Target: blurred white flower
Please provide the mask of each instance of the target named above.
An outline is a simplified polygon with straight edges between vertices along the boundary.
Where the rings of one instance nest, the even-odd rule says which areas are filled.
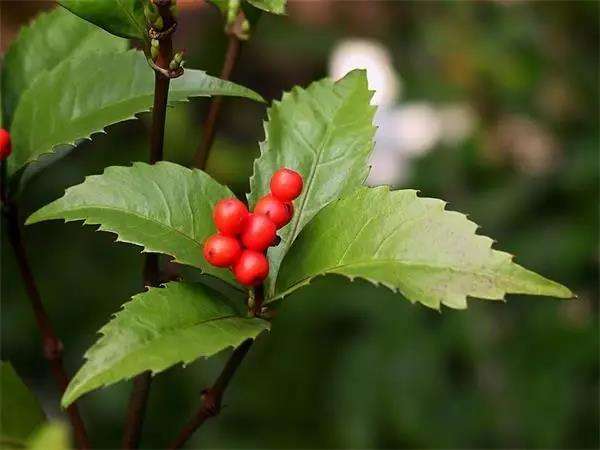
[[[397,186],[405,181],[409,173],[409,167],[410,163],[409,159],[395,151],[393,147],[381,145],[377,144],[371,156],[371,169],[366,182],[368,186],[375,186],[384,185]]]
[[[445,145],[454,146],[460,144],[473,134],[477,123],[477,117],[475,112],[469,105],[460,103],[451,103],[438,108],[442,130],[441,131],[441,140]]]
[[[410,171],[411,158],[425,154],[439,144],[458,145],[473,132],[476,122],[476,117],[472,109],[465,104],[458,103],[438,106],[428,102],[414,102],[397,105],[401,89],[401,79],[394,69],[390,53],[383,45],[376,41],[358,39],[344,40],[335,47],[330,57],[329,71],[332,79],[338,79],[354,69],[366,69],[369,88],[375,91],[372,103],[379,107],[374,121],[378,128],[375,140],[376,144],[371,159],[372,168],[366,183],[370,185],[399,185],[405,181]]]
[[[407,103],[390,111],[381,118],[381,131],[379,136],[385,136],[384,140],[388,141],[396,147],[397,151],[403,154],[414,156],[421,155],[427,152],[435,146],[441,136],[442,126],[439,115],[434,107],[430,104],[424,103]]]
[[[351,39],[340,42],[334,49],[329,59],[329,72],[331,77],[336,80],[342,77],[352,70],[357,69],[366,69],[369,88],[375,92],[372,102],[377,105],[381,106],[393,104],[399,98],[401,87],[400,79],[394,69],[391,56],[387,48],[377,41],[358,39]]]
[[[511,162],[522,172],[534,175],[547,173],[551,171],[559,164],[562,152],[558,141],[554,135],[540,123],[528,117],[519,115],[507,115],[500,118],[495,127],[490,130],[486,140],[486,149],[489,159],[493,161],[500,161],[507,160]]]

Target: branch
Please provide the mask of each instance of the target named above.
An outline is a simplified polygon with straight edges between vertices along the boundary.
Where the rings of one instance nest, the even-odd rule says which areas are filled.
[[[173,450],[181,448],[204,423],[207,419],[217,416],[221,410],[223,396],[230,382],[253,343],[253,339],[247,339],[238,347],[232,353],[219,376],[211,387],[202,391],[202,403],[200,407],[182,429],[177,437],[168,448]],[[242,41],[248,39],[247,30],[243,30],[246,19],[241,9],[232,24],[227,25],[228,45],[220,77],[225,80],[229,80],[238,59]],[[194,167],[204,170],[214,140],[223,97],[215,96],[211,100],[207,117],[203,126],[203,136],[193,160]],[[249,311],[251,315],[256,316],[262,312],[263,287],[262,285],[255,289],[249,300]]]
[[[211,388],[207,389],[202,392],[202,405],[194,415],[182,429],[177,437],[170,445],[168,449],[179,449],[185,444],[192,435],[206,420],[219,414],[222,404],[222,399],[230,381],[249,350],[253,343],[253,339],[248,339],[235,349],[226,364],[223,370]]]
[[[6,164],[2,164],[2,196],[3,212],[7,225],[7,235],[15,254],[16,259],[36,321],[37,326],[40,331],[42,337],[43,355],[49,364],[59,390],[62,396],[70,380],[64,368],[62,356],[63,350],[63,344],[58,338],[53,328],[48,315],[43,305],[39,291],[30,266],[21,232],[17,204],[9,198],[6,189]],[[74,403],[66,409],[79,448],[87,450],[91,447],[84,424],[77,407]]]
[[[149,35],[152,40],[158,43],[158,52],[155,58],[149,62],[155,73],[155,83],[152,126],[151,131],[150,143],[149,162],[153,164],[163,159],[164,132],[170,79],[180,76],[184,70],[179,66],[173,67],[173,53],[172,34],[178,25],[171,9],[172,4],[171,0],[152,0],[162,23],[159,29],[155,28],[156,22],[149,27]],[[147,371],[135,377],[133,382],[134,386],[130,396],[122,444],[124,449],[133,449],[138,448],[151,384],[151,373]],[[159,256],[155,254],[148,254],[145,260],[143,272],[145,286],[158,286],[161,281],[159,263]]]
[[[202,403],[200,407],[182,429],[177,437],[170,445],[168,449],[173,450],[181,448],[189,439],[203,424],[208,419],[216,416],[220,413],[224,394],[232,378],[254,342],[254,339],[247,339],[238,347],[233,351],[222,371],[211,387],[202,391]],[[255,316],[262,312],[263,292],[263,286],[259,285],[254,291],[249,300],[249,311],[251,315]]]
[[[211,98],[207,117],[203,126],[203,135],[199,146],[194,156],[193,165],[197,168],[204,170],[207,162],[211,147],[212,147],[216,133],[216,129],[223,99],[220,95]],[[240,11],[237,16],[235,21],[232,25],[227,27],[228,45],[223,66],[221,71],[220,78],[224,80],[229,80],[238,59],[242,41],[246,38],[242,27],[245,20],[244,14]]]

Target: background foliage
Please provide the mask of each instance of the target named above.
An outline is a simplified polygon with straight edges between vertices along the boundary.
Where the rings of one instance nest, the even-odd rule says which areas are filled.
[[[403,78],[403,99],[435,102],[466,101],[477,110],[478,124],[474,134],[460,145],[441,145],[411,162],[411,174],[400,184],[449,201],[450,208],[466,212],[524,265],[568,286],[581,297],[576,303],[511,296],[506,305],[473,301],[466,312],[444,309],[442,314],[402,302],[387,290],[359,282],[350,285],[336,276],[318,279],[311,290],[299,290],[283,302],[269,338],[259,341],[228,391],[224,413],[194,438],[203,447],[323,448],[328,447],[512,447],[563,448],[598,447],[598,159],[598,5],[593,2],[440,3],[404,2],[311,2],[291,2],[288,18],[264,16],[243,52],[234,80],[259,92],[269,101],[297,84],[304,85],[327,74],[328,56],[337,42],[348,37],[376,38],[392,52],[394,65]],[[81,365],[81,355],[97,338],[94,334],[123,301],[140,290],[142,259],[136,246],[113,245],[111,234],[90,232],[79,225],[50,222],[25,229],[33,266],[48,308],[67,349],[66,362],[71,371]],[[61,196],[65,188],[81,182],[86,175],[101,173],[104,167],[146,159],[147,123],[133,122],[109,127],[109,133],[87,142],[36,178],[23,193],[24,215]],[[9,359],[40,397],[47,415],[55,416],[56,394],[40,352],[37,332],[6,240],[2,238],[2,359]],[[209,162],[208,172],[241,194],[248,191],[246,184],[262,133],[263,105],[227,98],[219,139]],[[143,447],[154,448],[165,444],[196,404],[202,387],[213,379],[224,358],[194,363],[188,370],[172,369],[158,377],[152,391]],[[495,139],[502,116],[523,114],[551,133],[558,145],[551,170],[541,173],[525,169],[517,155],[504,153]],[[205,7],[190,9],[184,5],[178,37],[191,65],[215,74],[219,72],[225,41],[218,11]],[[124,383],[88,395],[82,402],[84,416],[95,423],[91,438],[106,448],[118,446],[129,385]],[[192,158],[207,102],[198,100],[169,110],[166,147],[167,158],[185,164]],[[40,2],[2,2],[2,33],[18,24]]]

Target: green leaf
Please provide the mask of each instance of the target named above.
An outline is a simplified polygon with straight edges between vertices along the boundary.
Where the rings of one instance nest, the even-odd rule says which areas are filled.
[[[45,71],[53,68],[59,63],[68,58],[79,57],[93,51],[113,52],[126,50],[128,44],[127,41],[117,38],[78,18],[60,7],[48,13],[42,13],[29,25],[22,28],[20,32],[7,51],[3,62],[1,86],[3,123],[5,128],[9,126],[22,93],[27,89],[38,75]]]
[[[286,6],[286,0],[246,0],[251,4],[257,8],[261,9],[261,10],[275,14],[285,14]]]
[[[63,144],[75,145],[78,140],[89,138],[93,133],[103,132],[105,127],[118,122],[135,118],[135,114],[147,111],[152,107],[154,91],[154,74],[147,64],[145,57],[141,52],[132,50],[125,52],[110,54],[96,54],[81,58],[66,60],[45,76],[38,78],[23,95],[15,114],[12,130],[13,153],[7,161],[9,174],[14,174],[26,164],[39,158],[41,154],[53,152],[56,146]],[[203,71],[186,69],[184,75],[172,81],[169,93],[169,104],[186,100],[191,97],[203,97],[215,95],[241,96],[262,102],[261,96],[247,88],[209,76]]]
[[[146,21],[144,13],[143,0],[60,0],[59,3],[76,15],[98,26],[115,35],[125,38],[129,38],[141,40],[146,40]]]
[[[102,337],[85,354],[86,362],[70,383],[62,399],[62,404],[65,408],[83,394],[99,387],[109,385],[148,370],[155,374],[181,362],[185,365],[201,357],[209,357],[229,347],[237,347],[246,339],[255,338],[263,331],[269,329],[269,323],[261,319],[242,316],[218,293],[201,284],[170,282],[163,288],[152,288],[146,292],[134,296],[112,320],[100,330]]]
[[[69,431],[66,425],[60,422],[53,422],[44,425],[30,438],[28,450],[67,450],[71,448],[69,441]]]
[[[211,3],[216,6],[224,17],[227,18],[227,14],[229,7],[230,0],[210,0],[210,4]]]
[[[332,274],[345,275],[351,279],[358,277],[402,293],[407,299],[438,309],[441,304],[454,308],[465,308],[467,296],[501,301],[506,293],[513,293],[573,298],[572,292],[567,288],[513,263],[511,254],[491,249],[493,241],[488,237],[476,235],[477,225],[458,212],[445,211],[445,201],[418,197],[416,191],[404,190],[390,192],[386,186],[374,189],[363,188],[324,209],[304,230],[293,246],[283,264],[277,284],[278,297],[282,297],[308,283],[317,275]]]
[[[5,442],[9,443],[13,441],[20,442],[26,440],[35,429],[45,422],[45,415],[41,408],[39,403],[35,397],[25,385],[9,362],[0,361],[0,391],[2,394],[2,400],[0,403],[0,443]]]
[[[81,184],[68,189],[63,197],[43,207],[29,217],[26,223],[30,224],[46,220],[62,219],[66,221],[85,220],[85,224],[100,224],[100,230],[118,234],[117,240],[142,246],[145,252],[157,252],[173,256],[177,262],[199,268],[208,273],[235,284],[232,275],[228,270],[212,266],[205,261],[202,251],[203,241],[210,235],[216,232],[212,219],[212,207],[221,199],[235,196],[228,188],[218,183],[202,171],[189,169],[170,162],[162,162],[152,165],[139,162],[130,167],[109,167],[100,175],[90,176]]]
[[[324,206],[361,186],[368,173],[368,160],[373,147],[374,128],[372,124],[375,108],[369,104],[372,94],[368,89],[365,71],[354,71],[335,83],[328,79],[313,83],[306,89],[295,88],[289,93],[284,94],[281,102],[274,102],[268,113],[268,121],[265,125],[266,140],[261,145],[261,156],[255,161],[249,203],[254,206],[258,198],[269,191],[269,182],[272,174],[282,166],[298,171],[304,177],[304,189],[302,194],[294,203],[295,211],[291,222],[278,233],[282,240],[278,246],[270,249],[268,253],[271,267],[267,282],[267,299],[273,296],[276,277],[282,260],[291,245],[302,229]]]
[[[286,4],[286,0],[247,0],[249,4],[261,10],[275,14],[285,14]],[[235,3],[231,0],[210,0],[210,2],[216,6],[227,20],[228,13],[231,3]],[[248,16],[253,14],[249,14],[243,1],[241,5],[246,14],[246,18],[250,20],[251,23],[255,22],[254,18]]]

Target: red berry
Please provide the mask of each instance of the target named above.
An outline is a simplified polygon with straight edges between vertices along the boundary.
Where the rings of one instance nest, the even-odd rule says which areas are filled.
[[[271,193],[280,200],[284,202],[288,202],[293,200],[299,196],[302,191],[303,185],[302,175],[292,170],[285,168],[281,168],[271,177],[270,185]]]
[[[241,234],[241,240],[244,246],[249,249],[254,251],[261,252],[268,248],[275,238],[276,234],[276,226],[270,219],[263,215],[250,213],[247,218],[243,232]]]
[[[6,130],[0,127],[0,160],[3,160],[11,154],[12,150],[10,133]]]
[[[239,258],[242,252],[241,246],[239,242],[236,238],[219,234],[215,234],[208,238],[205,243],[203,251],[205,259],[211,264],[218,267],[228,267],[233,265]]]
[[[259,284],[265,279],[269,271],[269,264],[267,259],[263,253],[250,250],[244,250],[238,260],[233,267],[233,272],[238,282],[242,285],[251,286]]]
[[[275,225],[278,230],[290,222],[293,214],[293,205],[289,202],[283,202],[279,200],[271,194],[269,194],[264,196],[259,200],[254,209],[254,213],[264,215],[270,219]]]
[[[248,215],[248,211],[246,205],[238,199],[232,198],[220,200],[215,206],[213,212],[213,217],[216,227],[222,234],[229,235],[234,235],[238,234],[243,230],[245,221]]]

